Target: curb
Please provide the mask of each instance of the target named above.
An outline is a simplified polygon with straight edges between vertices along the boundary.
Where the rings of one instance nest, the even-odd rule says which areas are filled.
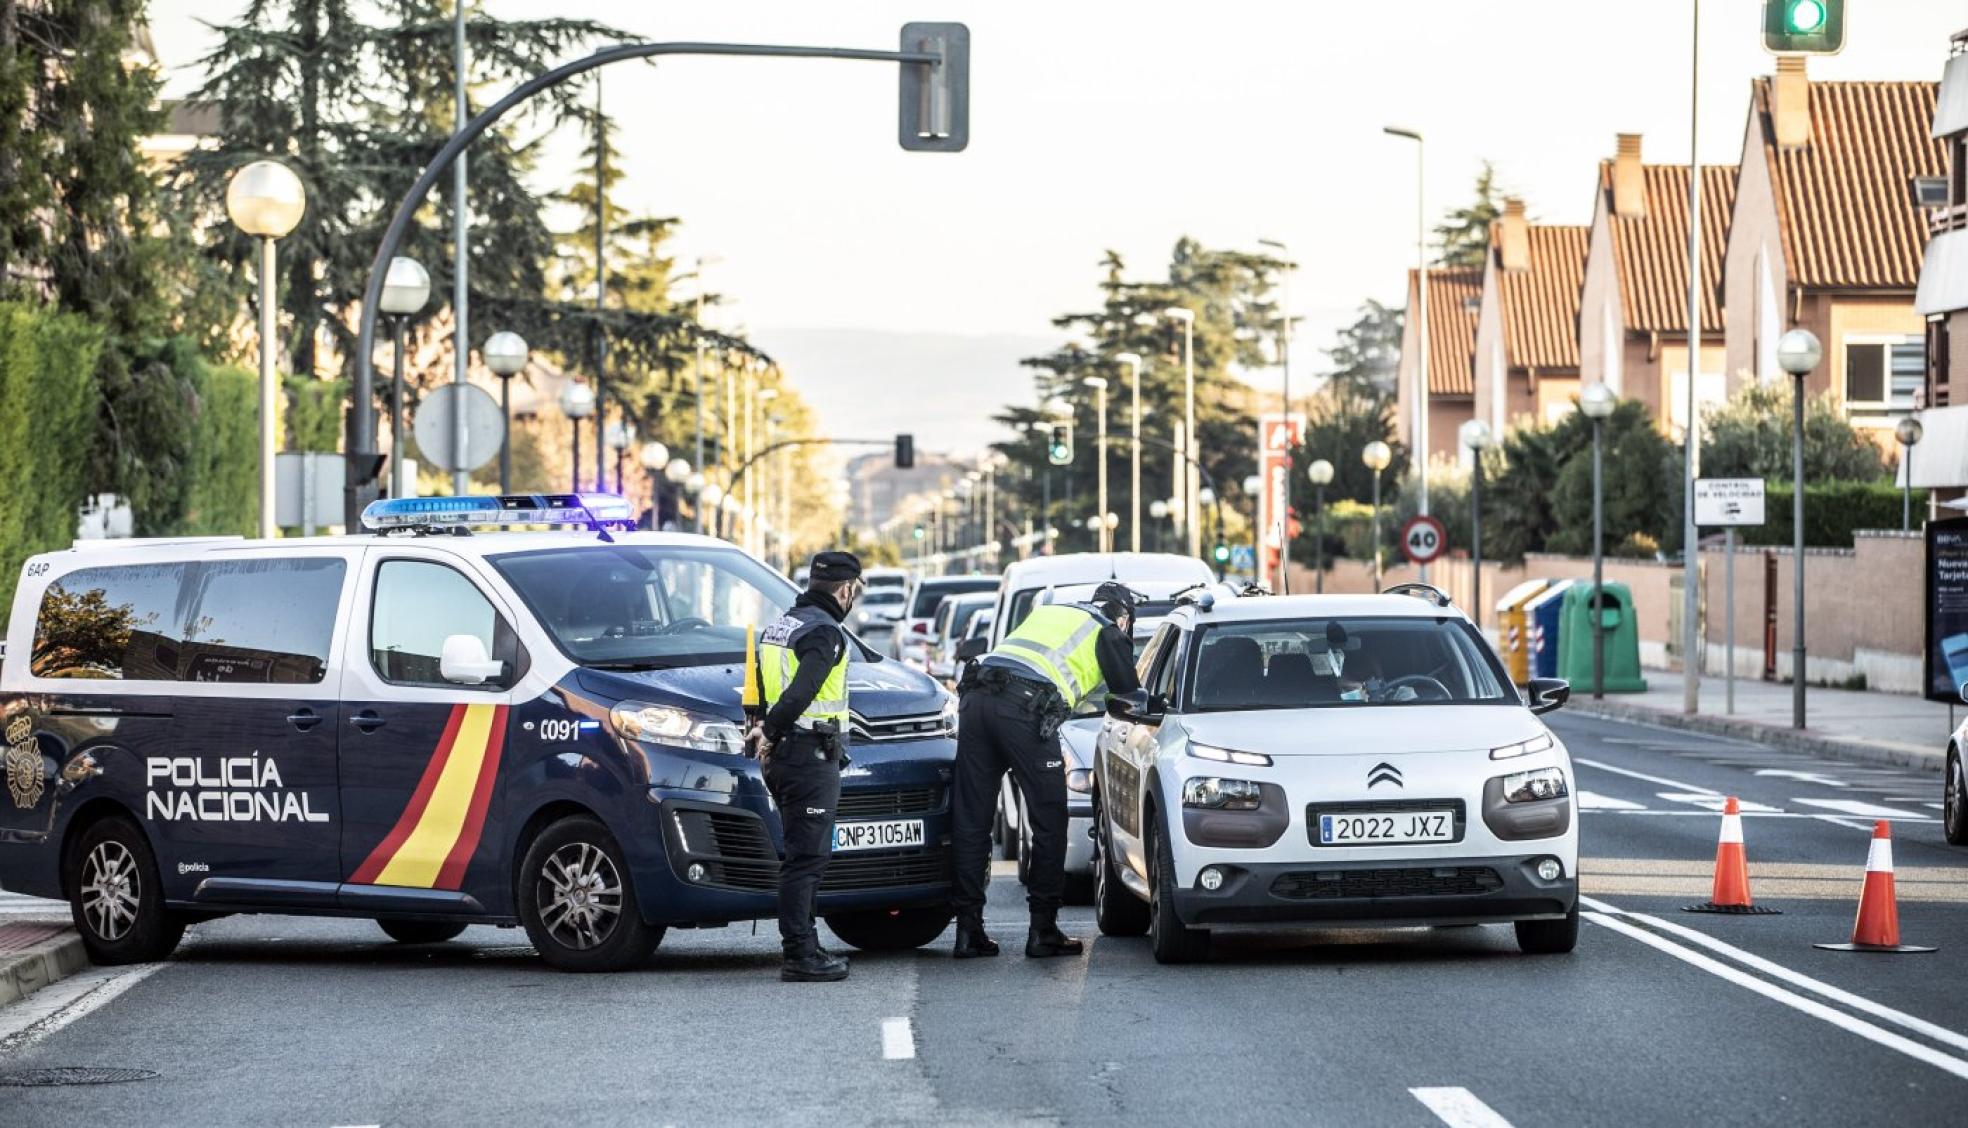
[[[88,967],[89,963],[79,935],[72,928],[17,952],[0,955],[0,1006],[10,1004],[42,988]]]
[[[1609,719],[1640,722],[1669,728],[1748,740],[1789,750],[1850,762],[1906,767],[1939,775],[1945,768],[1945,753],[1941,749],[1884,740],[1870,740],[1767,724],[1740,718],[1699,714],[1693,715],[1626,702],[1572,698],[1565,711]]]

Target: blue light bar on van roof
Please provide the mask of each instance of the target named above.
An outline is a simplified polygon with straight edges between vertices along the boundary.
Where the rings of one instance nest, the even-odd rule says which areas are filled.
[[[626,500],[614,494],[587,493],[581,494],[470,496],[381,499],[366,506],[360,519],[364,528],[374,530],[443,526],[576,525],[595,528],[626,528],[635,525],[635,515]]]

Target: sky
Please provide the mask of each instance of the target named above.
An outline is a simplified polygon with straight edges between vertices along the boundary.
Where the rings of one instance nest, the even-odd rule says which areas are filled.
[[[854,0],[732,0],[692,5],[564,0],[484,0],[499,18],[586,17],[653,39],[893,48],[909,19],[962,20],[972,31],[971,146],[960,154],[903,153],[896,143],[896,76],[893,64],[823,60],[674,59],[617,66],[606,75],[605,105],[620,109],[624,205],[684,220],[673,247],[686,268],[704,254],[711,288],[736,300],[721,316],[774,349],[833,429],[917,423],[928,446],[978,446],[992,435],[977,406],[1032,398],[1016,359],[1056,335],[1051,318],[1095,303],[1101,254],[1114,248],[1141,278],[1159,278],[1178,237],[1255,250],[1258,238],[1283,240],[1301,266],[1291,297],[1301,325],[1294,380],[1317,373],[1333,332],[1368,297],[1399,305],[1415,254],[1416,146],[1381,132],[1396,123],[1426,135],[1425,206],[1431,219],[1465,199],[1484,159],[1542,222],[1589,223],[1596,162],[1611,155],[1615,132],[1642,132],[1648,161],[1686,162],[1689,148],[1690,4],[1684,0],[1413,0],[1175,3],[1164,0]],[[1850,5],[1846,51],[1810,62],[1814,78],[1939,79],[1951,34],[1968,25],[1968,11],[1953,0],[1861,0]],[[1772,69],[1759,41],[1759,0],[1709,0],[1702,6],[1700,152],[1704,163],[1735,163],[1740,152],[1750,78]],[[244,5],[233,0],[152,0],[151,27],[166,66],[191,65],[212,41],[201,20],[224,21]],[[955,343],[968,350],[952,395],[871,404],[857,393],[870,381],[918,388]],[[572,176],[572,138],[541,162],[543,190]],[[171,74],[173,92],[196,85],[194,71]],[[942,348],[910,348],[928,336],[948,337]],[[1252,375],[1260,387],[1276,389],[1274,373]]]

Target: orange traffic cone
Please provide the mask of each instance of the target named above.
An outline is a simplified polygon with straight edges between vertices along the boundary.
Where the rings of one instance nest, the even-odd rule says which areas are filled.
[[[1935,947],[1901,945],[1897,914],[1890,831],[1890,824],[1883,819],[1875,823],[1852,940],[1848,943],[1821,943],[1814,946],[1825,950],[1900,953],[1933,952]]]
[[[1753,905],[1750,891],[1739,801],[1733,796],[1726,798],[1717,851],[1711,900],[1703,904],[1684,906],[1684,911],[1741,915],[1776,915],[1781,911]]]

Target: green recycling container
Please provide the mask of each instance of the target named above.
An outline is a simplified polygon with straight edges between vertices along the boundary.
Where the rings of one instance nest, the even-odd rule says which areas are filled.
[[[1629,586],[1621,583],[1606,583],[1600,611],[1605,638],[1604,657],[1604,693],[1642,693],[1648,688],[1640,667],[1637,629]],[[1569,681],[1575,694],[1592,693],[1593,656],[1592,585],[1588,579],[1576,582],[1563,594],[1557,675]]]

